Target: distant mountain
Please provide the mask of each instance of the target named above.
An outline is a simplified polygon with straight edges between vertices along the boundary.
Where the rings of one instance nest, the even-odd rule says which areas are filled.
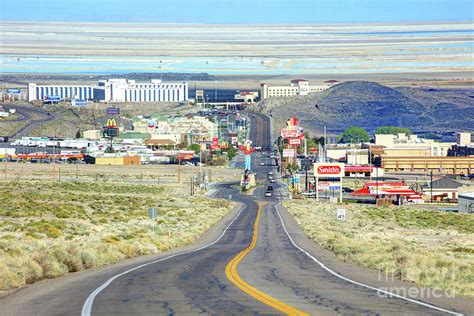
[[[379,126],[389,125],[407,127],[417,132],[444,132],[464,130],[474,131],[474,91],[458,90],[444,90],[413,88],[391,88],[374,82],[358,81],[352,81],[338,84],[321,93],[305,96],[278,98],[270,98],[260,103],[261,109],[267,112],[271,111],[273,116],[280,122],[293,114],[297,115],[306,129],[321,131],[325,124],[330,132],[338,133],[350,126],[361,126],[371,133]]]

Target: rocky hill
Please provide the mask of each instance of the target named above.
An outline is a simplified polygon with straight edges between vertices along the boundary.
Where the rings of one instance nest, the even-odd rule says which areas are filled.
[[[463,130],[474,131],[474,90],[442,90],[423,88],[391,88],[374,82],[358,81],[352,81],[338,84],[323,92],[306,96],[278,98],[269,98],[260,103],[260,109],[267,113],[271,112],[276,122],[276,127],[283,124],[284,120],[294,114],[301,119],[302,124],[307,130],[321,131],[325,124],[329,132],[338,133],[350,126],[360,126],[372,133],[378,126],[389,125],[407,127],[418,133],[428,132],[447,133]]]

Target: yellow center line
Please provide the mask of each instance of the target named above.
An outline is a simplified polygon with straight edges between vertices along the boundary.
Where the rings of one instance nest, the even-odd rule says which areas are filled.
[[[261,213],[262,205],[259,206],[254,226],[254,231],[252,241],[248,247],[237,254],[227,265],[225,271],[227,278],[236,286],[241,290],[257,300],[263,303],[288,315],[310,315],[304,312],[286,304],[258,290],[243,280],[239,275],[237,271],[237,267],[240,261],[255,247],[258,236],[258,225]]]

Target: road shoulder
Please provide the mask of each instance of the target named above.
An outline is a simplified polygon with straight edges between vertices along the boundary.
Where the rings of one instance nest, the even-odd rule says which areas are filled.
[[[41,314],[41,308],[49,306],[61,306],[69,304],[64,310],[58,310],[58,314],[68,313],[72,310],[80,313],[83,304],[89,294],[113,276],[136,266],[160,259],[183,252],[193,250],[206,245],[214,241],[221,235],[223,230],[231,223],[245,206],[240,203],[231,210],[219,221],[200,237],[192,244],[185,246],[176,248],[159,254],[143,256],[131,259],[124,260],[116,264],[85,270],[80,272],[72,273],[53,279],[43,280],[33,284],[11,291],[0,296],[0,306],[2,306],[2,315],[22,315]],[[72,288],[77,295],[74,295],[74,301],[70,302],[59,302],[56,298],[56,293],[60,293],[64,291],[72,292]]]
[[[387,278],[384,275],[379,275],[378,271],[372,270],[358,266],[352,263],[340,261],[333,252],[325,249],[315,243],[305,235],[289,212],[285,208],[282,204],[277,204],[277,208],[288,232],[296,244],[303,249],[316,258],[332,270],[345,277],[367,285],[385,290],[392,289],[405,289],[399,292],[414,293],[427,293],[413,283]],[[409,297],[411,298],[446,309],[463,313],[469,315],[474,309],[474,303],[472,299],[461,297],[422,297],[414,295]],[[410,292],[410,289],[417,289]],[[436,293],[441,294],[441,292]]]

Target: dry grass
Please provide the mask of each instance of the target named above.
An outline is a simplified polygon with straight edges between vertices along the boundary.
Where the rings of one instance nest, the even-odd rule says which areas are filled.
[[[46,278],[50,278],[85,269],[114,263],[126,258],[158,253],[176,247],[192,243],[226,214],[233,205],[228,201],[207,198],[201,194],[193,196],[187,196],[174,185],[150,185],[123,183],[113,183],[100,181],[62,182],[42,180],[6,181],[0,184],[0,195],[2,199],[0,206],[0,291],[19,287]],[[148,216],[148,207],[157,207],[158,218],[155,235],[151,230],[152,223]]]
[[[414,282],[421,286],[448,290],[456,295],[474,297],[474,217],[469,214],[462,214],[407,208],[390,207],[386,208],[361,205],[344,205],[348,219],[343,223],[341,232],[341,223],[336,220],[336,205],[319,204],[314,201],[284,201],[284,204],[308,236],[323,247],[332,251],[342,260],[356,263],[362,266],[383,271],[400,279]]]

